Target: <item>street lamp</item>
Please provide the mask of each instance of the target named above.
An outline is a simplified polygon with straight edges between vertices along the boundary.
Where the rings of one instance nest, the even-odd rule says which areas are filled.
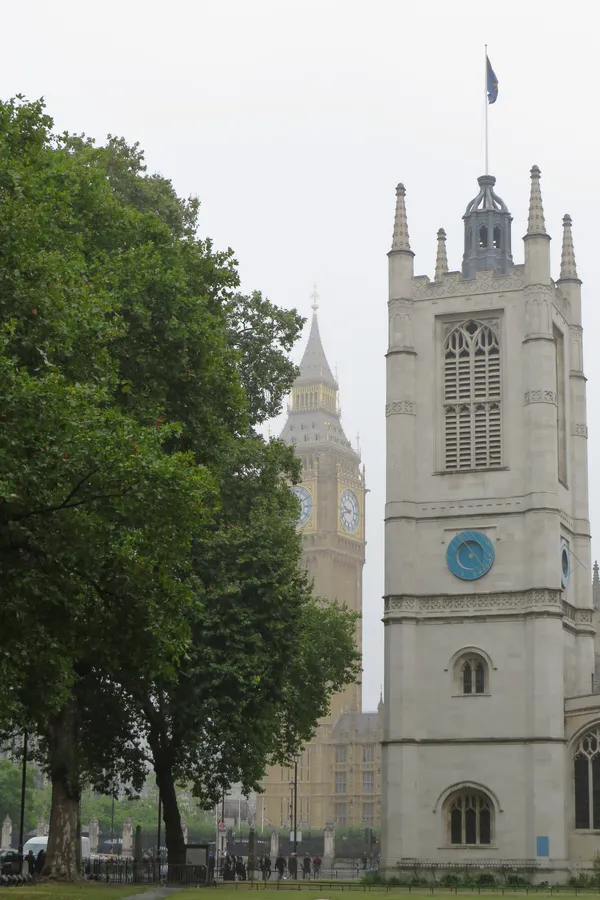
[[[296,753],[294,756],[294,808],[293,833],[294,831],[293,850],[295,855],[297,851],[297,806],[298,784],[298,763],[301,757],[301,753]]]

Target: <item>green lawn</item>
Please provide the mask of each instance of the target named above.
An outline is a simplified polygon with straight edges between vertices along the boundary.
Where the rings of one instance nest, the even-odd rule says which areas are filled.
[[[477,891],[459,890],[456,896],[454,890],[437,886],[433,893],[428,889],[411,889],[410,895],[407,887],[391,887],[388,893],[385,887],[362,885],[357,882],[345,886],[343,891],[336,886],[331,889],[326,886],[311,888],[304,888],[300,880],[300,890],[287,888],[277,891],[276,883],[267,887],[266,892],[275,891],[279,900],[351,900],[350,893],[354,894],[357,900],[359,895],[385,898],[392,900],[408,900],[413,897],[417,900],[431,900],[432,896],[439,898],[458,896],[475,898],[480,896]],[[174,900],[210,900],[211,896],[218,900],[241,900],[241,896],[250,889],[250,885],[242,884],[237,889],[218,885],[216,889],[206,889],[185,889],[181,895],[174,895]],[[521,897],[525,900],[527,896],[543,898],[550,897],[550,889],[529,890],[529,896],[523,888],[515,891],[505,887],[505,898]],[[552,895],[563,900],[576,900],[576,895],[573,889],[565,888],[558,891],[554,889]],[[481,890],[481,896],[491,899],[496,896],[499,900],[503,896],[501,886],[495,889]],[[600,891],[578,891],[577,900],[588,897],[592,900],[598,900]],[[265,892],[261,884],[257,892],[254,885],[255,896],[259,897]]]
[[[83,882],[75,884],[47,883],[48,882],[33,886],[4,888],[0,889],[0,898],[11,897],[15,900],[116,900],[149,891],[148,885],[141,886],[123,885],[106,885],[90,882]]]

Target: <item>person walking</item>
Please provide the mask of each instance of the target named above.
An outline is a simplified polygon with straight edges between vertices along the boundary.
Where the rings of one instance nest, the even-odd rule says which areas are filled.
[[[297,855],[294,851],[290,856],[288,863],[288,869],[290,874],[290,878],[297,879],[298,867],[298,862]]]
[[[263,864],[264,868],[263,871],[263,875],[265,882],[271,878],[271,868],[272,866],[270,857],[268,854],[264,856]]]
[[[303,878],[305,879],[310,878],[311,868],[311,860],[310,856],[307,851],[303,860]]]
[[[317,854],[313,861],[313,871],[316,878],[319,877],[322,864],[322,859]]]
[[[286,866],[286,860],[280,852],[275,862],[275,867],[278,874],[278,879],[279,881],[283,879]]]

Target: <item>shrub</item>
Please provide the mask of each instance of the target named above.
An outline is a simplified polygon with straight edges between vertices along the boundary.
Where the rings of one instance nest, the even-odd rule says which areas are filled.
[[[479,886],[494,885],[495,883],[495,879],[494,875],[490,872],[483,872],[478,874],[475,878],[475,884]]]
[[[440,884],[443,886],[458,886],[461,882],[459,876],[455,874],[445,874],[440,880]]]
[[[516,886],[523,886],[529,883],[527,879],[520,875],[516,874],[509,874],[506,879],[507,885]]]

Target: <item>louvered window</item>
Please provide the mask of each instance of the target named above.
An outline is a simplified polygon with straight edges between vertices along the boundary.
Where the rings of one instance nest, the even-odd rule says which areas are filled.
[[[482,469],[500,466],[502,462],[501,433],[501,391],[500,350],[497,336],[489,325],[473,321],[467,321],[456,327],[446,338],[444,360],[444,462],[446,470]]]

